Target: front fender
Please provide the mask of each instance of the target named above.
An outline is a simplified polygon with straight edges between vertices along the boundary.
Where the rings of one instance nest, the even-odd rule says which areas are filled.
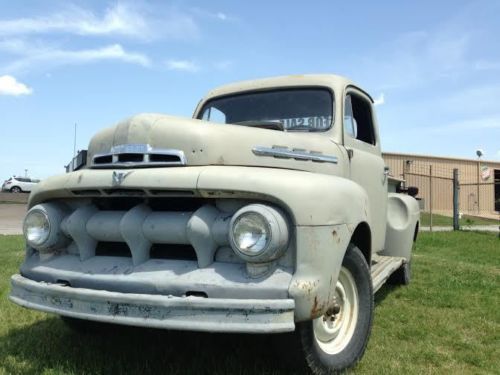
[[[354,230],[360,222],[368,222],[369,214],[368,198],[366,192],[358,185],[351,181],[341,177],[290,170],[284,170],[257,168],[219,167],[208,167],[199,175],[198,188],[207,195],[214,194],[241,196],[247,194],[268,198],[288,210],[294,220],[296,235],[296,263],[295,272],[289,287],[289,295],[295,299],[295,321],[302,321],[316,318],[324,314],[333,301],[335,287],[342,262]]]

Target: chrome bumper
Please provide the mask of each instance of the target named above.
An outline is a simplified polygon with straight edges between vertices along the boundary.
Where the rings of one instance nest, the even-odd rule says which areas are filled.
[[[179,297],[160,295],[123,293],[71,287],[43,282],[37,282],[17,274],[11,277],[12,290],[9,299],[13,302],[24,307],[76,318],[127,325],[168,329],[215,332],[272,333],[292,331],[295,329],[294,320],[294,312],[295,304],[293,299],[236,299],[191,297]]]

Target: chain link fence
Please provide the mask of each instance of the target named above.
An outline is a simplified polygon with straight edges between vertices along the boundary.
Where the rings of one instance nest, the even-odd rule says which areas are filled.
[[[417,196],[422,213],[421,226],[429,226],[431,230],[435,226],[454,226],[457,230],[460,226],[475,225],[500,225],[500,170],[491,168],[487,169],[479,163],[465,166],[441,163],[433,163],[427,160],[407,160],[392,161],[391,170],[395,169],[405,181],[406,187],[414,186],[420,190]]]

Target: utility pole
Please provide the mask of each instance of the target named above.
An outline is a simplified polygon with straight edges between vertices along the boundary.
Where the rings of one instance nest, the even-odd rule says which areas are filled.
[[[457,168],[453,169],[453,227],[454,231],[459,230],[459,190],[458,169]]]
[[[477,158],[478,156],[477,167],[477,213],[480,214],[480,164],[481,158],[483,155],[483,151],[480,149],[479,148],[476,152]]]

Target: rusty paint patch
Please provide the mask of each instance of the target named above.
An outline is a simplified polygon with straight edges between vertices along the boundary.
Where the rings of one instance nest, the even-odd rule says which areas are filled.
[[[318,300],[317,296],[314,297],[313,305],[311,311],[311,318],[316,318],[321,315],[324,308],[325,307],[323,303],[319,303]]]
[[[338,243],[336,244],[340,244],[340,237],[337,231],[334,229],[332,232],[332,236],[334,241]]]

